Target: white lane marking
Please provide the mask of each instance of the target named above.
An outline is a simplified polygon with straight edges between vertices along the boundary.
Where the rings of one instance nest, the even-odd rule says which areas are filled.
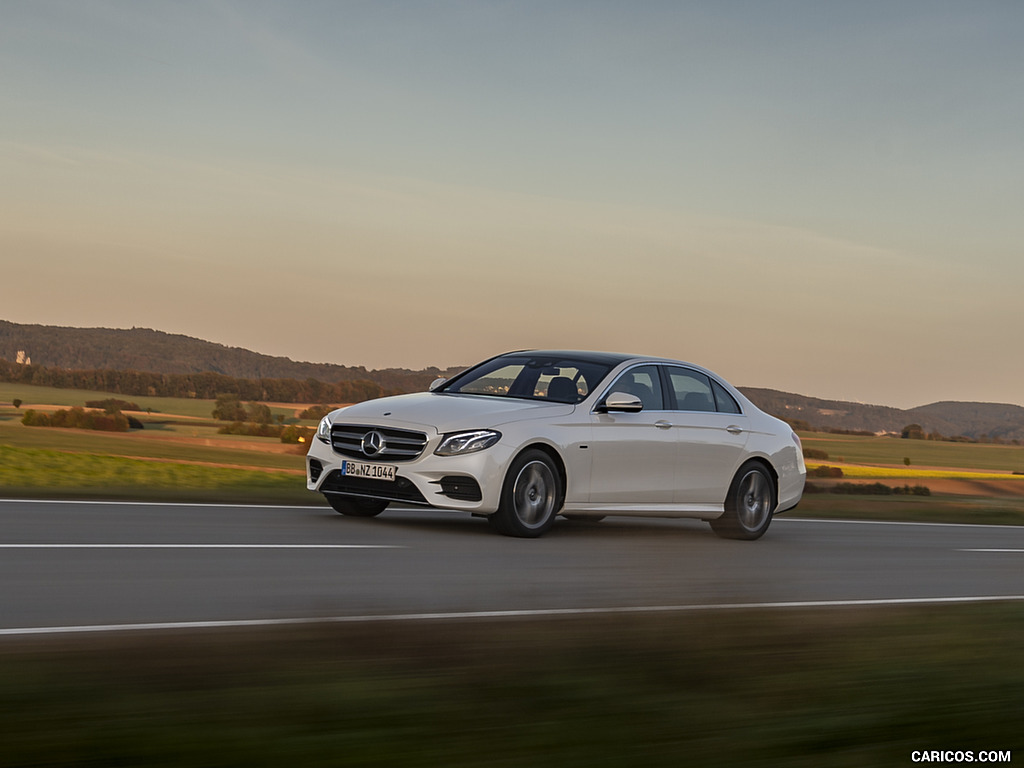
[[[406,548],[401,545],[345,544],[223,544],[207,543],[203,544],[175,543],[19,543],[15,544],[0,544],[0,549],[289,549],[389,549]]]
[[[205,507],[247,509],[251,508],[264,509],[286,509],[331,510],[329,506],[312,501],[308,504],[299,505],[223,503],[180,502],[167,502],[111,500],[35,499],[0,498],[0,504],[36,504],[89,505],[120,506],[167,507]]]
[[[800,518],[773,517],[773,524],[783,523],[787,524],[796,523],[831,524],[856,525],[936,527],[961,528],[1006,529],[1024,530],[1024,525],[990,524],[941,523],[927,522],[912,522],[869,520]]]
[[[989,595],[977,596],[921,598],[897,598],[714,604],[547,609],[394,614],[245,620],[167,622],[149,623],[9,628],[0,630],[0,636],[17,636],[86,633],[101,633],[284,626],[326,624],[389,622],[447,621],[462,620],[541,618],[592,615],[701,612],[713,611],[791,609],[959,604],[1024,601],[1024,595]]]
[[[1007,553],[1024,554],[1024,549],[1004,549],[990,548],[986,549],[978,548],[974,548],[970,549],[962,549],[956,550],[962,552],[989,553]]]

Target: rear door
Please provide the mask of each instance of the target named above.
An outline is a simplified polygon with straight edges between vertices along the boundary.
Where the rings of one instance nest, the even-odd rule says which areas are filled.
[[[747,419],[734,399],[719,383],[699,371],[677,366],[666,366],[667,392],[672,410],[669,414],[678,443],[679,452],[675,475],[675,489],[673,500],[677,503],[723,504],[735,471],[743,459],[748,434]]]

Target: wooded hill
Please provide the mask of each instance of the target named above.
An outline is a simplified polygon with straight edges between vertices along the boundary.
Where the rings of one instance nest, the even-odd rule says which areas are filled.
[[[884,406],[821,399],[767,389],[743,387],[742,392],[763,410],[793,423],[798,423],[819,431],[833,430],[900,433],[909,425],[917,424],[923,433],[949,438],[963,436],[976,440],[1024,441],[1024,408],[1018,405],[968,402],[941,402],[909,409],[900,409]]]
[[[364,367],[293,361],[286,357],[271,356],[186,336],[142,328],[123,329],[83,328],[18,324],[0,320],[0,358],[14,363],[20,351],[31,359],[32,367],[48,369],[44,379],[58,380],[57,371],[94,372],[93,380],[118,378],[98,375],[98,371],[132,372],[196,377],[196,386],[190,390],[172,386],[176,392],[207,391],[201,380],[206,374],[246,380],[314,380],[327,383],[348,382],[371,382],[379,387],[376,395],[425,389],[433,379],[457,372],[459,368],[444,370],[430,368],[421,370],[397,369],[368,370]],[[146,395],[147,391],[102,390],[123,394]],[[42,386],[71,386],[37,381]],[[296,403],[310,401],[297,395]],[[188,396],[169,392],[166,396]]]
[[[233,393],[245,400],[340,403],[405,392],[424,391],[435,377],[452,375],[460,369],[390,369],[377,370],[329,364],[298,362],[180,335],[139,328],[128,329],[76,328],[17,324],[0,320],[0,381],[96,390],[129,396],[159,395],[164,396],[214,398],[219,394]],[[899,433],[909,424],[918,424],[924,434],[1024,442],[1024,406],[984,403],[942,402],[905,410],[882,406],[821,399],[773,390],[747,387],[741,390],[759,407],[792,423],[816,429]],[[31,366],[15,363],[19,350],[31,358]]]

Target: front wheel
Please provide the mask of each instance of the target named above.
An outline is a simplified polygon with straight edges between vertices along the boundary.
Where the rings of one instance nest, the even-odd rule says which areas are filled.
[[[488,517],[488,521],[497,532],[509,536],[532,538],[540,536],[550,528],[562,504],[562,493],[560,476],[554,462],[545,452],[538,450],[528,450],[517,456],[510,466],[504,482],[498,510]]]
[[[767,530],[771,522],[776,500],[776,493],[773,479],[763,465],[753,461],[742,466],[733,481],[726,499],[724,514],[719,518],[709,521],[712,528],[716,534],[724,538],[747,540],[759,539]]]
[[[335,511],[343,515],[361,517],[374,517],[385,510],[390,502],[370,499],[343,497],[331,494],[325,494],[325,498]]]

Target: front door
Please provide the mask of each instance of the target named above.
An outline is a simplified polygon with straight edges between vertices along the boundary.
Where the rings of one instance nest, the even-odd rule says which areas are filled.
[[[592,453],[591,492],[589,501],[594,504],[668,504],[674,501],[677,459],[677,439],[665,408],[665,399],[657,366],[647,365],[630,369],[623,373],[609,391],[636,395],[644,404],[643,410],[636,413],[596,413],[592,415],[591,449]]]

